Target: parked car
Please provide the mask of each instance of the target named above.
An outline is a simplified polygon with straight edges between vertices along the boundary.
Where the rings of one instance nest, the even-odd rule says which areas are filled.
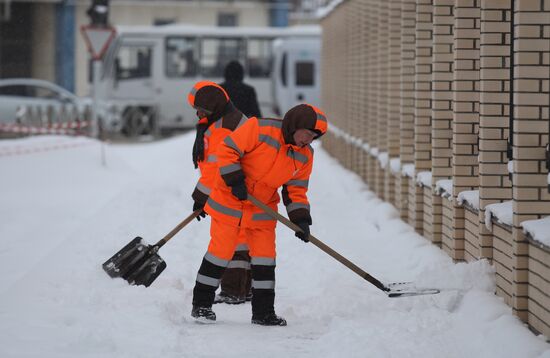
[[[53,83],[43,80],[23,78],[0,79],[0,123],[17,123],[33,125],[44,125],[54,123],[59,123],[77,120],[84,120],[90,118],[91,99],[79,97],[67,90]]]

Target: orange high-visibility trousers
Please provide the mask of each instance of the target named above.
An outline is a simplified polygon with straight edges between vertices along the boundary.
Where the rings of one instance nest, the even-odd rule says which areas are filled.
[[[211,238],[208,248],[208,252],[218,258],[225,260],[231,260],[238,244],[246,242],[249,248],[249,256],[254,257],[276,258],[275,229],[272,227],[240,227],[229,224],[212,217],[210,230]]]

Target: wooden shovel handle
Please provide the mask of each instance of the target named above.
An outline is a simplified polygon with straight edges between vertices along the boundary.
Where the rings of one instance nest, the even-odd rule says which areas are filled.
[[[198,209],[193,212],[181,222],[165,236],[154,245],[155,246],[159,249],[161,247],[165,244],[182,229],[202,212],[202,209]]]
[[[310,242],[360,276],[384,292],[391,290],[381,282],[366,272],[346,258],[310,234],[308,238]],[[261,209],[266,213],[292,230],[296,232],[302,232],[298,225],[295,224],[288,219],[266,205],[253,196],[248,193],[248,200]]]

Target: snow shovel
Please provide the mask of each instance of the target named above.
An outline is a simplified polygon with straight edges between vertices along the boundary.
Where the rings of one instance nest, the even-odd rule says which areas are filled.
[[[196,210],[179,224],[163,238],[153,245],[147,245],[141,237],[136,237],[103,264],[102,266],[105,272],[112,278],[120,277],[129,282],[130,285],[142,285],[148,288],[167,266],[165,261],[158,255],[158,250],[190,222],[200,214],[201,210]]]
[[[395,283],[391,283],[386,285],[363,270],[343,256],[310,234],[309,237],[309,241],[326,253],[350,269],[364,279],[388,295],[388,297],[399,297],[436,294],[440,292],[440,289],[424,288],[418,289],[411,282]],[[266,213],[292,230],[296,232],[302,231],[299,227],[288,219],[266,205],[253,196],[248,194],[247,200],[251,201],[255,205],[260,208]]]

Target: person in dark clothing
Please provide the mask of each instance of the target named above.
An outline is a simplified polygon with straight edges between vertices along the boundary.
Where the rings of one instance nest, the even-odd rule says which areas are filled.
[[[225,81],[219,85],[228,93],[228,94],[236,108],[237,108],[248,117],[261,117],[261,112],[258,104],[256,92],[253,87],[248,85],[243,82],[244,74],[243,66],[237,61],[231,61],[225,66],[224,75]]]

